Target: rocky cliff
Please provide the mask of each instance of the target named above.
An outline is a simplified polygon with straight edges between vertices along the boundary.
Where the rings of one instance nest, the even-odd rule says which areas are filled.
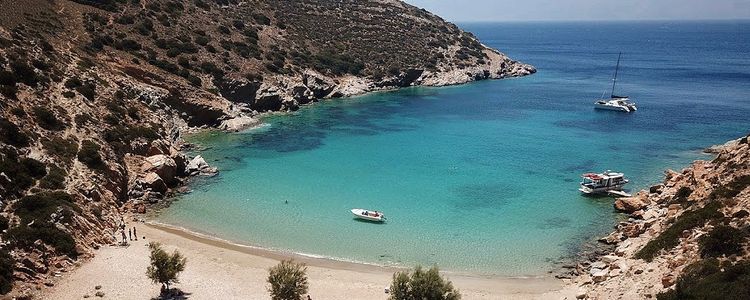
[[[572,272],[579,275],[572,282],[579,287],[578,298],[603,299],[744,299],[750,295],[750,265],[749,259],[750,214],[750,135],[718,147],[709,148],[718,155],[711,161],[697,161],[681,172],[667,171],[664,182],[642,191],[633,197],[617,199],[613,206],[618,210],[630,215],[628,220],[617,224],[615,231],[599,241],[615,246],[613,252],[591,261],[578,264]]]
[[[49,283],[48,278],[67,271],[102,245],[113,243],[117,224],[124,213],[145,211],[147,205],[170,195],[188,176],[216,173],[199,157],[190,159],[182,153],[181,133],[192,128],[220,128],[234,131],[256,123],[258,114],[269,111],[289,111],[322,99],[354,95],[370,91],[418,85],[443,85],[532,74],[535,70],[479,43],[476,37],[426,11],[395,0],[309,0],[303,1],[239,0],[34,0],[20,1],[0,0],[0,231],[0,294],[8,293],[15,285],[14,295],[24,295]]]

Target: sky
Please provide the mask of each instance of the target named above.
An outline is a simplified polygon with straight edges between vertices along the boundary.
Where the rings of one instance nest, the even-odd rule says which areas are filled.
[[[406,2],[426,9],[452,22],[484,21],[567,21],[594,20],[695,20],[750,19],[750,0],[405,0]]]

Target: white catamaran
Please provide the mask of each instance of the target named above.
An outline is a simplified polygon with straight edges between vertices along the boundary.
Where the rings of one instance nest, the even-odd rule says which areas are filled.
[[[613,83],[611,92],[609,100],[603,97],[606,91],[603,93],[601,98],[594,103],[596,109],[611,110],[625,112],[635,112],[637,109],[635,103],[631,102],[628,96],[619,96],[614,94],[620,62],[621,52],[618,56],[615,72],[614,71]]]

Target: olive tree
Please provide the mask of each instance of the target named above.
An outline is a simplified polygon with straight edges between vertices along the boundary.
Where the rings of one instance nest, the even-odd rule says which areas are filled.
[[[425,271],[421,266],[417,266],[413,272],[406,271],[398,272],[393,275],[393,280],[390,289],[390,300],[398,300],[427,299],[434,300],[457,300],[461,298],[459,291],[454,288],[451,282],[440,276],[438,268],[435,266]]]
[[[269,291],[272,299],[275,300],[299,300],[308,291],[307,268],[304,264],[298,263],[291,260],[284,260],[277,265],[269,269],[269,275],[267,281],[270,285]]]
[[[150,251],[150,266],[148,266],[146,274],[154,283],[162,283],[162,290],[169,290],[170,283],[178,283],[178,274],[184,270],[186,265],[186,259],[182,254],[175,250],[171,255],[161,248],[161,244],[156,242],[152,242],[148,244]]]

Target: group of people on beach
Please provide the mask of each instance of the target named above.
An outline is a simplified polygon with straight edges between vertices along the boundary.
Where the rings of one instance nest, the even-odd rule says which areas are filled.
[[[127,226],[124,220],[125,219],[121,217],[119,226],[118,227],[120,231],[122,240],[120,244],[122,245],[126,245],[128,244],[128,239],[130,240],[129,241],[138,240],[137,231],[135,226],[133,226],[131,230],[131,228],[127,228],[128,233],[126,236],[125,230]]]

